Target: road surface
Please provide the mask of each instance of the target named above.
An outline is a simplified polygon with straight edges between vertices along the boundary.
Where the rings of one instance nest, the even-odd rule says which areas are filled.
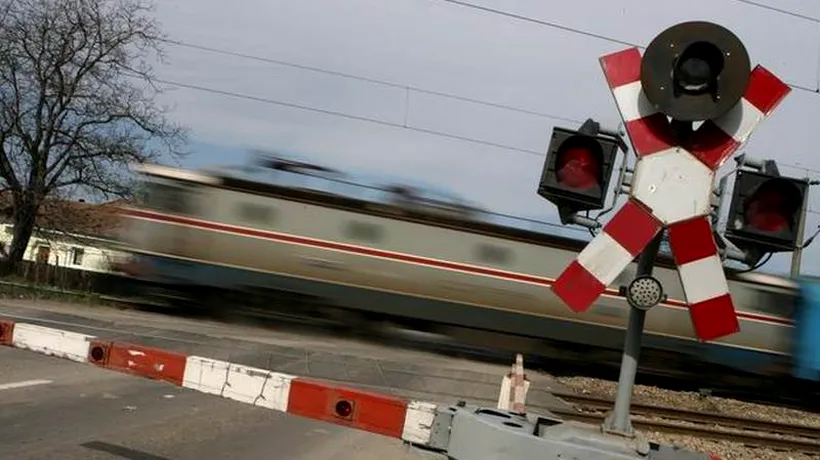
[[[372,460],[388,458],[399,460],[422,458],[395,440],[283,414],[177,388],[171,385],[141,379],[15,349],[0,348],[0,427],[0,459],[121,460],[201,460],[205,459],[280,460]]]
[[[131,460],[179,460],[190,459],[365,460],[430,458],[429,454],[402,445],[398,440],[295,417],[135,377],[17,349],[0,347],[0,459]],[[460,400],[494,406],[502,377],[510,368],[348,339],[244,325],[232,325],[138,312],[63,304],[4,301],[0,302],[0,315],[11,319],[250,365],[287,373],[335,381],[345,385],[436,402],[454,403]],[[545,389],[559,388],[549,376],[532,375],[533,385],[528,400],[531,408],[548,407],[557,402]]]

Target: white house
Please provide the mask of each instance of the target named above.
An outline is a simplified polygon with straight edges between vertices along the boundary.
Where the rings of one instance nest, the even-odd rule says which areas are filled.
[[[113,264],[121,261],[126,257],[126,253],[115,249],[116,242],[108,239],[84,235],[58,232],[43,230],[38,230],[31,238],[23,258],[25,261],[46,263],[50,265],[96,272],[111,272]],[[2,233],[0,233],[0,241],[7,249],[11,243],[13,228],[12,224],[2,224]]]
[[[115,235],[119,225],[116,210],[117,202],[109,202],[98,205],[82,202],[60,201],[45,202],[38,215],[37,228],[29,241],[23,260],[74,269],[95,272],[112,272],[114,264],[120,263],[126,259],[127,253],[119,250]],[[0,224],[0,242],[7,251],[13,236],[13,224],[7,220]]]

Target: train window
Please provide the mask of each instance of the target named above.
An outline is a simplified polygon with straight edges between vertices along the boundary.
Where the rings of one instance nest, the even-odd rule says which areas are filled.
[[[779,292],[772,292],[760,290],[756,294],[757,301],[751,308],[761,313],[780,317],[793,318],[794,314],[794,308],[795,298],[791,298],[786,294]]]
[[[508,248],[485,244],[480,244],[477,249],[477,255],[480,260],[495,264],[505,264],[510,262],[512,257]]]
[[[135,205],[140,206],[147,206],[149,198],[149,192],[150,188],[149,184],[144,182],[140,182],[134,187],[133,196],[133,201]]]
[[[169,185],[160,183],[150,183],[144,190],[142,194],[143,205],[150,209],[180,214],[190,214],[192,202],[189,190],[182,187]]]
[[[270,224],[274,218],[274,209],[267,206],[255,203],[241,203],[238,208],[237,212],[241,220],[245,222],[263,224]]]
[[[345,234],[350,238],[375,242],[381,240],[383,236],[382,228],[376,225],[368,223],[352,221],[347,224],[345,228]]]

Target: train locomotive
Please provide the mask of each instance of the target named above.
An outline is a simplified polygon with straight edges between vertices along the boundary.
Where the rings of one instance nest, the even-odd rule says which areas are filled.
[[[180,299],[199,308],[232,309],[242,305],[308,315],[337,315],[355,324],[379,317],[433,329],[459,328],[480,335],[524,338],[567,354],[575,352],[580,359],[594,359],[595,350],[619,354],[629,307],[619,288],[628,284],[635,271],[634,262],[592,308],[582,315],[570,311],[548,288],[586,241],[488,221],[481,210],[464,204],[414,200],[406,187],[383,187],[366,196],[261,179],[242,171],[192,171],[156,165],[138,166],[144,185],[139,202],[121,209],[126,222],[123,243],[136,261],[131,276],[158,293]],[[644,350],[657,353],[669,365],[690,373],[699,373],[707,365],[734,370],[761,380],[787,379],[813,385],[820,377],[820,340],[814,332],[820,324],[820,284],[814,278],[794,279],[725,269],[740,322],[740,332],[712,342],[700,342],[693,332],[678,275],[670,258],[661,253],[654,274],[663,284],[669,298],[646,314]],[[309,167],[280,159],[273,169],[295,171]]]

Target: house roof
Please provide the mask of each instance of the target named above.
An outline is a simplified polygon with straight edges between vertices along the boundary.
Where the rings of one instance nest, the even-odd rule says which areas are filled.
[[[126,201],[122,200],[113,200],[99,204],[57,199],[46,199],[42,204],[38,212],[36,223],[38,228],[62,232],[104,238],[114,238],[122,223],[118,210]],[[0,194],[0,202],[6,219],[11,218],[11,195],[7,194]]]

